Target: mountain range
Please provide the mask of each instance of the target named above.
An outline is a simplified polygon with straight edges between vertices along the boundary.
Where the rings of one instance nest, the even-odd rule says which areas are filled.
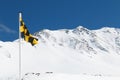
[[[118,28],[103,27],[103,28],[96,30],[90,30],[84,27],[80,26],[76,27],[78,28],[73,29],[69,29],[51,30],[46,29],[39,31],[33,34],[37,38],[38,38],[39,42],[37,45],[33,46],[29,43],[24,41],[24,39],[19,39],[15,40],[12,42],[6,42],[0,41],[0,80],[17,80],[19,75],[18,76],[19,68],[19,57],[21,60],[21,68],[22,76],[23,80],[32,80],[36,78],[35,80],[39,80],[41,78],[40,74],[41,76],[46,77],[41,74],[49,74],[46,79],[41,79],[42,80],[55,80],[53,79],[60,80],[71,80],[75,79],[73,77],[64,79],[65,75],[70,77],[70,75],[78,77],[76,80],[80,80],[78,76],[79,75],[83,75],[80,77],[87,79],[85,76],[103,76],[104,76],[109,78],[106,80],[119,80],[120,78],[120,50],[120,29]],[[88,80],[103,80],[101,79],[96,78],[94,79],[92,78]],[[117,79],[112,77],[116,77],[117,75]],[[34,76],[38,76],[37,78]],[[48,78],[52,77],[52,79]],[[55,77],[57,76],[58,78]],[[105,80],[107,79],[102,79]]]

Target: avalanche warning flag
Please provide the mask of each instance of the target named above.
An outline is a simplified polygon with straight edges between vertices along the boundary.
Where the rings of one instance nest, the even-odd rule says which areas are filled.
[[[21,37],[25,39],[24,40],[27,42],[30,42],[32,46],[35,46],[33,45],[38,44],[38,39],[32,36],[29,32],[23,20],[22,21],[22,17],[21,16],[19,22],[20,20],[20,27]]]

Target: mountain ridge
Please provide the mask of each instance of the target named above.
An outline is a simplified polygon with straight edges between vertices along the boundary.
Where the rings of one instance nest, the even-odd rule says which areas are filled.
[[[23,76],[27,73],[38,73],[51,72],[56,73],[75,74],[86,74],[97,75],[95,74],[106,75],[119,76],[120,74],[120,69],[119,71],[120,63],[120,29],[110,28],[104,28],[96,30],[90,30],[86,28],[79,26],[78,28],[72,29],[51,30],[46,29],[35,33],[34,36],[38,38],[40,43],[34,46],[33,46],[29,43],[21,39],[21,60],[22,72],[22,76]],[[1,67],[0,65],[0,70],[2,74],[0,74],[0,78],[3,77],[13,77],[17,78],[18,77],[19,65],[19,50],[20,48],[19,43],[19,39],[16,40],[12,42],[4,42],[0,41],[0,61]],[[2,79],[5,80],[7,79]]]
[[[112,46],[113,44],[117,46],[117,48],[120,48],[119,43],[120,45],[120,40],[119,42],[120,36],[119,38],[120,34],[120,29],[114,28],[105,27],[101,29],[97,30],[88,30],[88,29],[81,26],[78,27],[74,29],[69,30],[69,29],[54,30],[54,31],[49,30],[45,30],[35,33],[35,37],[36,36],[40,39],[44,40],[45,42],[45,39],[49,39],[49,41],[56,42],[53,44],[57,43],[61,45],[67,45],[74,48],[78,48],[77,45],[78,47],[78,43],[79,44],[79,48],[83,48],[83,47],[80,47],[80,45],[83,46],[85,45],[89,47],[88,48],[92,50],[94,48],[93,45],[97,47],[95,48],[99,48],[101,50],[108,51],[110,50],[105,49],[103,45],[102,47],[103,44],[101,44],[101,42],[103,43],[110,47],[110,45]],[[112,42],[113,43],[109,43],[111,42],[110,40],[114,40]],[[108,41],[105,39],[110,38]],[[100,40],[100,44],[99,42]],[[118,50],[117,52],[119,52]],[[58,35],[55,35],[56,34]],[[108,38],[105,38],[106,37]],[[86,48],[88,47],[85,47]]]

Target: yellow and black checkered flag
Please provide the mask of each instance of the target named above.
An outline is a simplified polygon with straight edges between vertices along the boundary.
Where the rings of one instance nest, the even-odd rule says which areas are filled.
[[[32,36],[29,32],[23,20],[22,19],[21,15],[20,17],[20,21],[19,19],[20,23],[20,27],[21,37],[25,39],[24,40],[27,42],[30,42],[31,44],[31,45],[35,46],[33,45],[38,44],[38,39]]]

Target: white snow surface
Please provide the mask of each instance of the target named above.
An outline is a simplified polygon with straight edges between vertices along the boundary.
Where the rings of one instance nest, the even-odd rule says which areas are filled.
[[[120,29],[105,27],[101,29],[95,30],[89,30],[81,26],[77,27],[77,28],[69,30],[70,29],[52,30],[48,30],[46,29],[35,33],[34,36],[38,38],[40,43],[32,47],[30,43],[26,42],[22,39],[21,40],[21,64],[22,76],[23,80],[120,80]],[[18,80],[19,72],[19,39],[12,42],[6,42],[0,41],[0,80]]]

